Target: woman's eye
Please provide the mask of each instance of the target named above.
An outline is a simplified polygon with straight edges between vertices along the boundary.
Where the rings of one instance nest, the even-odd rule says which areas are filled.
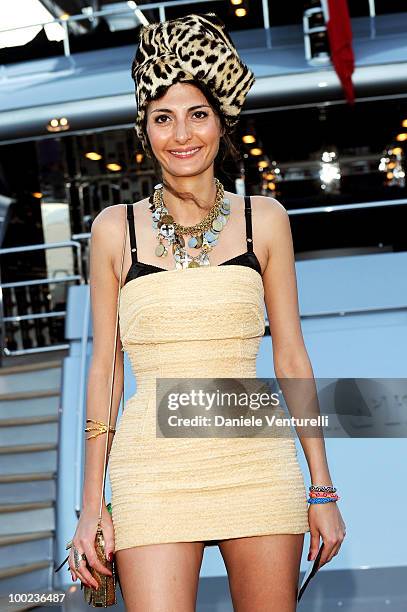
[[[162,123],[159,120],[160,118],[165,117],[169,117],[166,115],[158,115],[160,116],[156,117],[155,122],[158,123]]]
[[[202,116],[197,118],[201,119],[199,118],[204,118],[208,116],[208,113],[204,111],[200,110],[196,111],[195,111],[193,115],[200,115]],[[164,123],[167,121],[160,121],[160,119],[164,118],[168,118],[168,115],[163,114],[158,116],[157,116],[155,120],[156,123]]]
[[[204,116],[205,117],[209,116],[208,115],[208,113],[204,111],[197,111],[193,114],[200,114]]]

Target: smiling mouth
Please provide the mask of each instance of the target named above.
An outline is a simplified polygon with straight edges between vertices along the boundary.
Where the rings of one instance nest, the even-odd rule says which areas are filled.
[[[175,157],[176,157],[180,159],[184,159],[189,158],[196,154],[197,152],[201,150],[202,147],[198,147],[188,151],[182,152],[172,151],[168,151]]]

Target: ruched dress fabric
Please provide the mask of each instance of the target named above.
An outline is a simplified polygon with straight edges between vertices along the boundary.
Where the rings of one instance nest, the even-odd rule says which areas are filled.
[[[109,472],[112,494],[112,516],[115,538],[115,551],[136,546],[159,543],[201,541],[211,545],[224,539],[273,534],[295,534],[309,531],[307,498],[303,476],[298,461],[294,435],[271,438],[156,438],[156,417],[155,398],[157,377],[217,378],[224,377],[255,378],[259,345],[265,331],[263,282],[260,273],[245,265],[218,266],[165,270],[130,280],[122,288],[119,320],[122,345],[128,355],[136,379],[137,393],[128,399],[116,427],[109,459]]]

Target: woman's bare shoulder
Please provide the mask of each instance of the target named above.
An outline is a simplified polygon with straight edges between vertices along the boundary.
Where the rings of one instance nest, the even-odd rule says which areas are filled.
[[[257,212],[257,216],[269,215],[279,216],[277,215],[284,216],[286,210],[282,204],[276,199],[270,196],[256,195],[250,195],[251,205],[253,213]],[[242,196],[233,192],[225,192],[225,195],[232,198],[237,204],[244,206],[244,202]]]
[[[267,196],[255,195],[251,197],[252,203],[252,215],[255,240],[257,235],[257,243],[262,246],[264,253],[267,253],[264,260],[268,261],[270,257],[276,241],[285,240],[289,238],[290,225],[287,211],[281,202],[275,198]]]
[[[92,235],[102,233],[107,233],[108,236],[111,231],[116,232],[123,223],[125,216],[125,206],[121,204],[108,206],[99,212],[92,222],[91,231]]]
[[[285,208],[281,202],[274,197],[258,195],[254,195],[252,198],[253,207],[257,210],[258,214],[273,217],[285,216],[287,212]]]
[[[110,232],[117,233],[123,228],[123,223],[126,219],[127,213],[125,204],[117,204],[115,205],[107,206],[97,214],[92,223],[91,230],[92,234],[97,233],[104,233],[110,234]],[[133,207],[141,207],[145,205],[146,199],[133,203]]]

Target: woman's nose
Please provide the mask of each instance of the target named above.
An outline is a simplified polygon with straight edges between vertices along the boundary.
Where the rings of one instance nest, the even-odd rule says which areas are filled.
[[[177,141],[183,142],[187,140],[190,136],[190,127],[187,122],[188,121],[179,121],[177,123],[175,131],[176,131],[175,137]]]

